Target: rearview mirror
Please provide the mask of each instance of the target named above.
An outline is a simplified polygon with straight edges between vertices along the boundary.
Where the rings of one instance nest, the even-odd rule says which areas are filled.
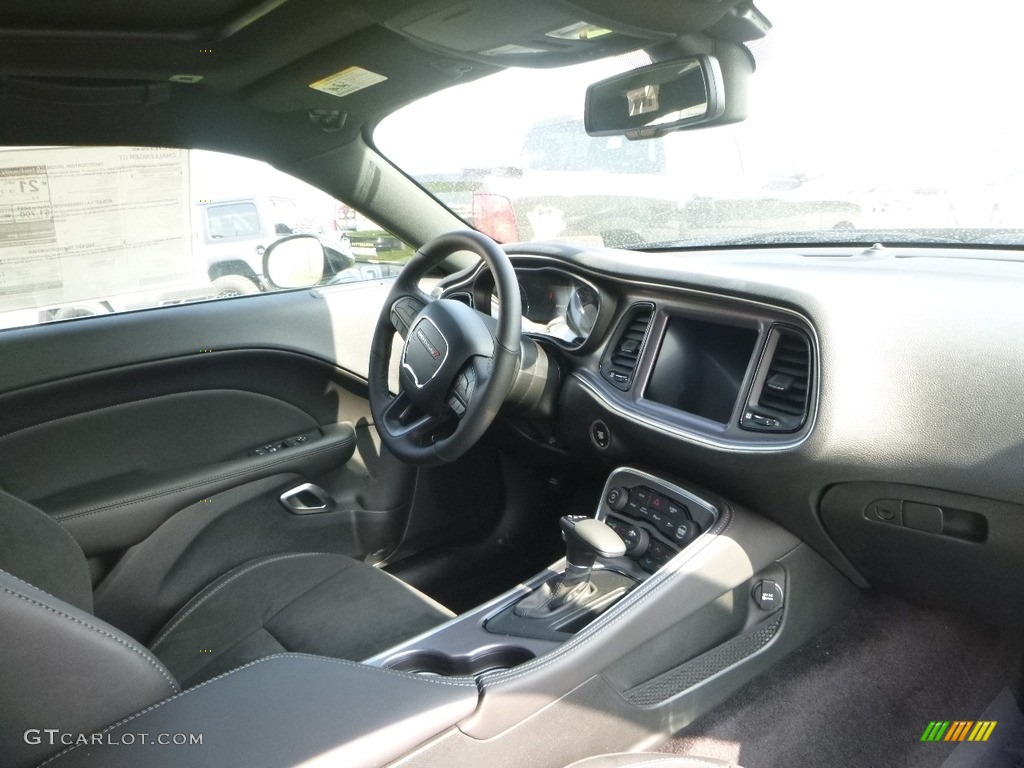
[[[617,75],[589,86],[585,104],[585,129],[590,136],[624,135],[632,139],[655,138],[674,131],[707,123],[720,117],[725,110],[723,79],[717,58],[710,56],[700,55],[650,65]]]
[[[263,255],[264,275],[274,288],[293,288],[310,287],[318,284],[324,277],[327,265],[325,249],[319,239],[313,235],[298,234],[282,238],[269,245]]]

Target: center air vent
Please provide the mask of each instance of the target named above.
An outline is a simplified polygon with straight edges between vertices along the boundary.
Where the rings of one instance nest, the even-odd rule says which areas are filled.
[[[811,348],[809,340],[802,332],[789,327],[775,326],[770,332],[765,354],[757,373],[748,403],[740,420],[740,426],[745,429],[768,432],[793,432],[802,427],[808,417],[811,387]]]
[[[601,363],[601,375],[617,388],[626,391],[630,388],[634,374],[654,312],[654,306],[650,304],[638,304],[630,308],[620,330]]]

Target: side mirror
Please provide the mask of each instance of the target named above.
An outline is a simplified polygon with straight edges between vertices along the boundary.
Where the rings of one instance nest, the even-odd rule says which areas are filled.
[[[322,281],[327,271],[327,256],[324,247],[318,238],[312,235],[300,234],[281,238],[267,247],[263,255],[263,270],[265,278],[275,288],[298,288],[315,286]]]
[[[717,58],[705,54],[648,65],[595,83],[587,88],[584,119],[586,132],[592,136],[624,135],[632,139],[656,138],[671,132],[708,123],[722,116],[725,110],[725,98],[722,74]]]

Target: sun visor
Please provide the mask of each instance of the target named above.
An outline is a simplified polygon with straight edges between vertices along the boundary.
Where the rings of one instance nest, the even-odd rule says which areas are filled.
[[[265,111],[282,112],[313,109],[339,111],[351,114],[368,114],[426,93],[493,72],[494,68],[462,60],[458,61],[428,53],[405,38],[378,25],[351,35],[265,77],[247,90],[245,102]]]
[[[575,0],[571,3],[552,0],[427,0],[384,22],[388,27],[426,47],[452,55],[484,61],[500,66],[548,67],[565,65],[626,52],[707,28],[722,18],[735,3],[730,0],[720,2],[645,0],[625,3],[620,0]]]

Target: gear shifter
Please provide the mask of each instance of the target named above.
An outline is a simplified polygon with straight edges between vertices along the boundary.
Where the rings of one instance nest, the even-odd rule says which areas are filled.
[[[584,603],[593,591],[590,582],[591,571],[598,557],[619,557],[625,553],[625,545],[621,538],[604,522],[586,516],[562,516],[560,524],[567,547],[565,571],[519,602],[514,611],[516,615],[529,618],[549,617],[571,606]]]

